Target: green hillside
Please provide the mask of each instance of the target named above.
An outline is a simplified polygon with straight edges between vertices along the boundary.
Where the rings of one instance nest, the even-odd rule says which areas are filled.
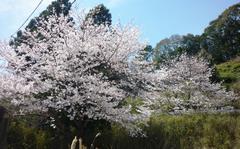
[[[238,58],[231,60],[227,62],[216,65],[217,71],[220,79],[224,81],[224,86],[225,84],[228,89],[232,89],[239,94],[240,94],[240,59],[238,56]]]

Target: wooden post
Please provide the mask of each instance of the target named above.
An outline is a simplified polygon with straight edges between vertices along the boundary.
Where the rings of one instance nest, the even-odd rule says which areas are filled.
[[[71,149],[76,149],[77,145],[78,142],[79,146],[79,149],[87,149],[87,147],[83,145],[82,139],[81,137],[78,141],[77,138],[77,137],[76,135],[72,142],[71,147]],[[0,149],[1,149],[1,148],[0,147]]]
[[[71,149],[76,149],[77,144],[77,140],[78,142],[76,135],[75,138],[73,140],[71,145]]]
[[[82,139],[81,137],[79,140],[79,149],[85,149],[86,148],[83,144]]]

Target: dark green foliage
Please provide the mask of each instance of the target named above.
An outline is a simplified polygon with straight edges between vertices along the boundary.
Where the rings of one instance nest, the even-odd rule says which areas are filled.
[[[179,149],[183,148],[186,149],[204,148],[208,149],[213,148],[221,148],[226,149],[239,148],[240,146],[239,131],[240,133],[240,119],[239,115],[231,114],[225,114],[207,115],[202,114],[198,115],[189,115],[179,116],[161,115],[153,117],[151,119],[149,122],[149,127],[145,128],[148,137],[144,138],[138,137],[132,137],[128,136],[126,131],[119,127],[115,125],[112,129],[112,133],[111,142],[109,142],[108,148],[121,149]],[[107,148],[105,147],[101,147],[101,144],[97,145],[101,148]]]
[[[185,53],[187,53],[189,55],[194,55],[198,54],[201,49],[201,36],[196,35],[195,37],[193,34],[188,34],[184,36],[183,35],[182,45],[178,50],[180,54]]]
[[[16,119],[13,121],[12,119],[10,122],[7,139],[9,149],[16,149],[14,148],[21,149],[29,149],[36,148],[41,149],[39,148],[45,149],[48,147],[47,143],[48,145],[47,139],[50,139],[46,136],[46,132],[43,131],[39,129],[36,129],[34,125],[31,124],[31,125],[26,122],[26,120],[30,120],[31,119],[27,119],[23,118],[25,119]],[[31,118],[32,121],[35,118]]]
[[[49,119],[40,120],[41,118],[33,116],[26,116],[13,118],[10,123],[7,139],[8,147],[10,149],[50,149],[58,148],[59,149],[64,149],[69,148],[71,143],[74,136],[81,136],[83,139],[83,143],[88,146],[92,143],[94,136],[99,132],[105,135],[109,134],[110,127],[109,123],[103,120],[96,121],[90,120],[86,120],[85,127],[83,122],[79,121],[71,121],[63,116],[63,113],[58,113],[58,117],[62,116],[54,122],[57,127],[55,128],[50,127]],[[80,132],[84,130],[84,132]]]
[[[237,4],[230,7],[226,10],[215,20],[211,22],[209,26],[205,29],[204,34],[202,35],[204,39],[203,41],[204,43],[203,48],[207,50],[212,56],[214,63],[219,63],[224,62],[230,59],[235,57],[240,54],[240,3]]]
[[[100,137],[96,139],[95,146],[105,149],[145,149],[194,149],[203,148],[210,149],[214,148],[221,149],[227,149],[240,148],[240,115],[232,113],[233,114],[202,114],[180,115],[176,116],[172,115],[156,115],[152,117],[148,123],[150,127],[145,127],[144,129],[148,137],[130,137],[126,130],[117,125],[113,125],[110,127],[108,123],[101,121],[97,123],[91,122],[86,129],[86,133],[84,136],[84,144],[90,145],[94,137],[99,132],[103,133]],[[54,130],[50,131],[46,129],[45,130],[26,125],[26,123],[13,121],[10,126],[8,134],[8,144],[9,148],[25,149],[32,148],[43,149],[60,148],[58,149],[68,148],[74,136],[77,135],[78,130],[71,126],[71,129],[61,134],[55,132],[59,130]],[[71,138],[67,137],[67,134],[71,134]]]
[[[112,24],[111,15],[109,11],[103,4],[100,4],[98,5],[89,11],[86,17],[86,20],[92,19],[93,23],[93,24],[98,25],[102,24],[106,25],[110,25]]]
[[[68,0],[57,0],[53,2],[52,3],[52,4],[47,7],[47,9],[42,12],[41,11],[40,17],[44,17],[44,18],[50,15],[55,14],[59,16],[60,14],[64,14],[62,15],[66,16],[68,15],[71,8],[71,2]]]

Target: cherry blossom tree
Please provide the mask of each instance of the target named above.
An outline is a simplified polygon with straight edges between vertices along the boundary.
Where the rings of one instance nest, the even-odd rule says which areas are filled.
[[[144,87],[149,81],[144,76],[145,71],[132,71],[129,66],[128,56],[146,46],[139,41],[139,33],[137,29],[130,25],[126,26],[116,25],[93,25],[90,19],[87,22],[83,13],[76,15],[74,21],[69,21],[67,16],[50,16],[46,19],[40,20],[37,30],[33,32],[27,31],[23,33],[28,37],[27,44],[22,44],[15,49],[2,42],[0,46],[1,52],[2,66],[0,78],[1,84],[0,95],[0,99],[9,101],[20,108],[22,112],[31,112],[33,111],[46,112],[50,109],[54,109],[57,111],[65,111],[70,119],[84,119],[85,117],[96,120],[103,119],[112,122],[117,122],[128,128],[133,128],[132,122],[136,122],[148,116],[149,112],[146,107],[142,106],[138,107],[138,114],[135,115],[131,114],[131,107],[127,107],[122,104],[127,97],[140,97],[150,90]]]
[[[226,91],[224,87],[219,83],[212,82],[210,79],[212,75],[213,69],[209,67],[209,63],[205,60],[201,58],[189,56],[185,54],[170,61],[167,66],[162,67],[162,71],[164,75],[160,81],[162,86],[162,89],[160,93],[158,101],[161,109],[163,110],[178,111],[182,111],[182,112],[191,110],[198,111],[208,111],[220,109],[225,107],[231,104],[236,98],[232,91]]]

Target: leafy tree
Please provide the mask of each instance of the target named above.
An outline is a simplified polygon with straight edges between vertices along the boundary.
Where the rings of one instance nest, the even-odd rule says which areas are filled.
[[[204,39],[204,43],[203,46],[212,56],[214,63],[219,63],[224,62],[230,59],[235,57],[240,54],[240,31],[239,33],[240,27],[240,3],[237,3],[237,4],[230,7],[226,10],[215,20],[211,22],[209,26],[205,29],[204,34],[202,35]]]
[[[188,55],[198,55],[201,50],[201,36],[196,35],[195,37],[193,34],[188,34],[183,36],[177,35],[173,35],[169,38],[164,39],[159,42],[156,46],[154,50],[155,53],[154,58],[156,64],[164,63],[168,61],[170,60],[168,59],[173,59],[185,53]]]
[[[112,23],[111,14],[107,8],[102,4],[100,4],[98,5],[89,11],[86,17],[86,20],[92,19],[90,20],[94,23],[92,24],[100,25],[102,24],[107,25],[111,25]]]
[[[184,35],[183,38],[182,42],[181,43],[181,47],[178,48],[180,49],[176,49],[180,52],[178,52],[179,54],[180,55],[184,53],[186,53],[188,55],[197,55],[201,49],[201,36],[197,35],[195,36],[192,34],[186,34],[188,35]]]

